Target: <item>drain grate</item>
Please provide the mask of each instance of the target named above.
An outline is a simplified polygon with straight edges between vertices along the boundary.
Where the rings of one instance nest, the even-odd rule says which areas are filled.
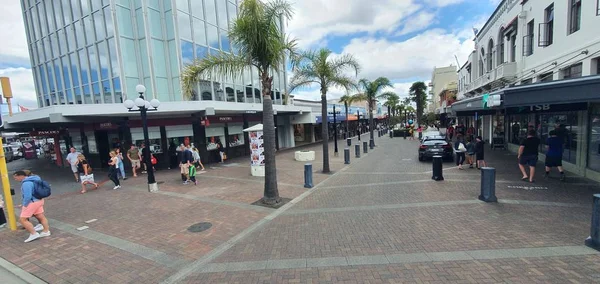
[[[189,228],[188,226],[188,231],[191,232],[197,233],[198,232],[202,232],[212,227],[212,224],[208,222],[202,222],[190,226]]]

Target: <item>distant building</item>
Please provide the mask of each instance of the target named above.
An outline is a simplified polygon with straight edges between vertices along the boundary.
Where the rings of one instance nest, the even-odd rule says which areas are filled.
[[[428,86],[428,93],[429,97],[428,101],[428,105],[427,112],[442,113],[441,104],[439,98],[439,94],[447,84],[457,81],[457,67],[452,65],[445,67],[434,68],[432,75],[431,81]]]

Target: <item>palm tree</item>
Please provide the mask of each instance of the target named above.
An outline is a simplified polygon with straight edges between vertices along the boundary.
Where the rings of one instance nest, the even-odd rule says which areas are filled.
[[[417,120],[421,125],[422,121],[423,112],[427,102],[427,95],[426,93],[427,87],[424,82],[419,81],[412,84],[410,88],[410,97],[412,101],[416,103],[416,110]]]
[[[369,81],[368,79],[362,79],[358,82],[362,93],[355,95],[357,96],[357,100],[366,101],[368,106],[369,118],[370,142],[371,149],[374,145],[374,130],[373,111],[375,107],[375,104],[378,98],[385,98],[392,95],[396,94],[392,92],[386,92],[379,94],[382,90],[389,87],[393,87],[391,83],[388,78],[380,77],[373,81]]]
[[[271,72],[277,72],[282,70],[287,55],[294,56],[296,52],[296,41],[287,37],[279,25],[281,16],[289,20],[293,12],[291,4],[283,0],[276,0],[265,3],[259,0],[243,0],[240,5],[239,16],[232,23],[229,34],[232,45],[237,47],[240,52],[232,53],[219,53],[194,62],[183,69],[182,76],[182,91],[188,98],[192,95],[194,88],[202,77],[214,78],[231,77],[240,77],[244,69],[253,67],[257,69],[261,81],[263,101],[263,127],[265,166],[265,177],[263,203],[272,205],[280,202],[277,180],[275,154],[275,129],[271,94],[273,77]]]
[[[399,97],[397,94],[393,93],[392,93],[388,95],[385,104],[384,102],[384,106],[386,106],[388,111],[388,125],[391,118],[393,114],[392,115],[393,108],[397,106],[399,102]]]
[[[329,161],[328,130],[327,97],[327,93],[330,87],[339,87],[348,90],[357,88],[352,78],[345,74],[346,71],[353,71],[357,74],[360,68],[359,64],[352,55],[343,55],[333,58],[329,58],[332,53],[329,49],[323,48],[317,51],[309,51],[303,52],[296,58],[292,62],[294,74],[291,80],[290,86],[290,90],[313,85],[318,85],[321,93],[322,123],[323,155],[323,166],[322,173],[330,173]]]
[[[343,95],[339,100],[340,103],[344,103],[345,110],[346,124],[345,131],[347,136],[349,132],[349,121],[348,119],[349,109],[348,109],[350,105],[354,102],[354,97],[349,95]]]

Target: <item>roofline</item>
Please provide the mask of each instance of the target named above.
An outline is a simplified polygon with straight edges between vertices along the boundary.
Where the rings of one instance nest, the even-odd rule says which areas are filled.
[[[486,22],[483,26],[478,32],[475,36],[475,40],[480,35],[485,28],[486,28],[490,21],[499,10],[500,8],[506,0],[502,0],[498,5],[494,11],[486,21]]]

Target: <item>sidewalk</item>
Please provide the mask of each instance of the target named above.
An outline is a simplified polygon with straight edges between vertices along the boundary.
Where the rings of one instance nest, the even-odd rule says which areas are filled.
[[[276,210],[249,204],[263,197],[263,177],[251,177],[247,159],[240,158],[216,165],[206,165],[206,172],[198,174],[199,185],[181,185],[179,170],[167,170],[155,172],[161,190],[157,193],[147,193],[146,175],[122,181],[123,189],[114,192],[110,183],[103,185],[100,189],[79,195],[80,185],[71,180],[69,169],[61,169],[43,166],[43,161],[9,164],[12,171],[27,165],[33,165],[33,170],[53,184],[53,195],[47,200],[46,209],[52,230],[52,236],[27,244],[22,243],[27,234],[22,230],[11,232],[5,229],[0,231],[0,257],[16,265],[48,283],[129,283],[157,283],[169,277],[186,265],[198,260],[275,211]],[[304,187],[304,162],[294,161],[294,151],[283,151],[277,154],[277,174],[280,196],[292,199],[308,191]],[[313,163],[314,185],[332,176],[320,173],[322,162],[321,145],[314,145],[306,148],[315,151],[316,159]],[[330,167],[334,173],[344,169],[342,141],[338,141],[341,153],[339,157],[333,156],[333,143],[330,143]],[[212,224],[211,229],[198,233],[187,232],[188,227],[199,222],[208,222]],[[20,194],[17,189],[16,205],[20,203]],[[87,230],[77,231],[80,226],[89,226]],[[12,187],[18,189],[19,185],[11,180]],[[92,218],[98,221],[87,224]],[[95,172],[98,180],[101,173]]]

